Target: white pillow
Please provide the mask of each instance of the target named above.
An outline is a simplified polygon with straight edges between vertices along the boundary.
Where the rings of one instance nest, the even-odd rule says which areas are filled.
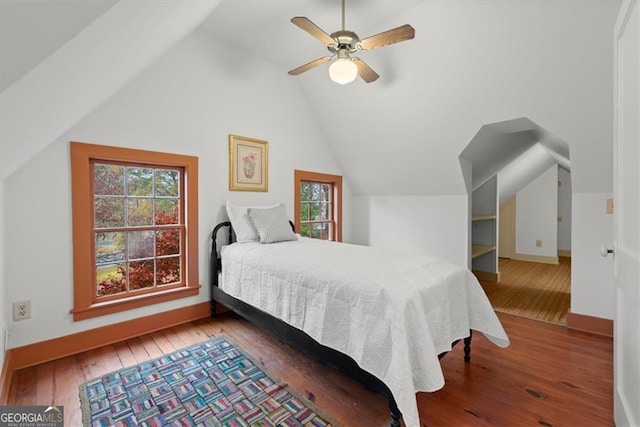
[[[285,206],[281,204],[275,207],[266,209],[254,208],[249,208],[247,212],[250,220],[258,234],[260,243],[272,243],[284,241],[298,240],[290,225],[286,212]]]
[[[226,206],[227,214],[231,223],[236,236],[236,240],[238,243],[257,242],[259,241],[259,236],[249,219],[247,213],[248,207],[237,206],[228,201],[227,201]],[[265,208],[274,207],[278,205],[272,205],[270,206],[265,206]]]

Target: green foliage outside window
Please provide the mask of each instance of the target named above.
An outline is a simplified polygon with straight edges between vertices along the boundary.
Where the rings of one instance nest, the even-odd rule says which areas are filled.
[[[300,232],[302,236],[323,239],[329,239],[331,235],[332,207],[332,185],[323,183],[302,182],[301,187],[300,202],[301,228]]]
[[[180,213],[181,209],[181,172],[176,169],[165,169],[100,163],[94,165],[94,225],[96,260],[96,296],[100,297],[181,282],[181,266],[180,253],[182,233]]]

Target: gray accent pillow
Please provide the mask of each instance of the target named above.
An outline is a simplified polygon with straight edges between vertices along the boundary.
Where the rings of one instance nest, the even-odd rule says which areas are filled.
[[[261,243],[274,243],[276,242],[298,240],[290,225],[286,212],[285,206],[281,204],[275,207],[266,209],[254,208],[249,208],[247,212],[249,219],[257,232]]]

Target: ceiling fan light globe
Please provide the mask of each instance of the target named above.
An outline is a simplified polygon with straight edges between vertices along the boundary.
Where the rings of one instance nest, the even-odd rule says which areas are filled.
[[[340,58],[333,62],[329,68],[329,75],[332,80],[337,83],[342,85],[347,84],[355,80],[358,74],[358,68],[356,64],[350,59],[344,58]]]

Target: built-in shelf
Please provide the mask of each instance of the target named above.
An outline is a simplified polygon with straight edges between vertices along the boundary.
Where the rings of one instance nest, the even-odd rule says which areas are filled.
[[[497,190],[498,186],[497,175],[495,175],[474,190],[471,196],[471,270],[484,280],[496,281],[498,278],[498,252],[497,248],[498,242],[497,225],[498,217],[498,196]]]
[[[472,217],[472,221],[478,221],[495,219],[498,217],[495,215],[473,215]]]
[[[483,245],[472,245],[472,255],[471,253],[472,258],[475,258],[495,250],[496,248],[495,246]]]

